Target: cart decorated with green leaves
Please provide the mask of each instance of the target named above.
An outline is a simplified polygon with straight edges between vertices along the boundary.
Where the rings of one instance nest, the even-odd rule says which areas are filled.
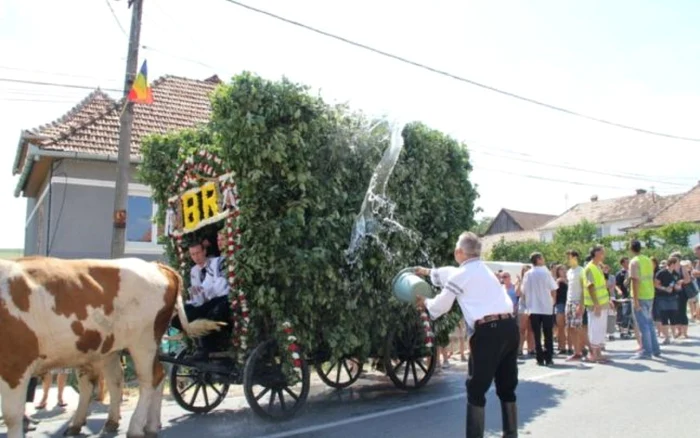
[[[174,176],[174,181],[170,191],[176,194],[169,198],[165,218],[165,230],[175,254],[183,280],[187,286],[192,265],[186,254],[188,242],[206,242],[208,252],[220,253],[222,262],[226,264],[224,271],[230,290],[229,298],[231,319],[219,339],[219,349],[210,352],[205,361],[192,358],[193,342],[184,342],[179,350],[161,354],[161,361],[170,363],[169,386],[171,395],[182,408],[197,413],[205,413],[215,408],[224,401],[231,385],[242,385],[248,403],[257,414],[272,419],[283,419],[292,415],[305,403],[309,390],[309,366],[301,356],[291,324],[285,320],[277,327],[272,324],[264,328],[266,339],[249,350],[250,311],[245,292],[236,274],[235,255],[241,248],[240,238],[238,195],[233,174],[224,172],[221,159],[206,151],[201,151],[185,160]],[[223,247],[217,248],[216,235],[223,232]]]
[[[222,331],[221,347],[205,361],[191,360],[192,344],[172,354],[162,354],[162,360],[171,363],[170,393],[183,408],[193,412],[208,412],[223,401],[231,385],[241,385],[249,405],[257,414],[270,419],[286,419],[298,411],[306,400],[310,389],[310,368],[315,368],[321,380],[333,388],[346,388],[358,380],[371,358],[398,388],[409,390],[424,387],[435,371],[438,341],[448,339],[460,316],[454,311],[436,327],[412,306],[400,303],[391,295],[391,277],[408,265],[449,263],[457,234],[473,225],[473,205],[476,194],[468,179],[470,169],[466,146],[417,122],[403,128],[404,146],[387,187],[387,202],[372,212],[374,220],[351,255],[347,250],[373,171],[390,145],[388,124],[372,121],[341,106],[327,104],[303,87],[285,80],[274,82],[246,73],[217,88],[211,97],[212,121],[197,129],[148,137],[141,146],[140,179],[151,186],[158,209],[157,221],[166,228],[165,250],[171,264],[179,268],[187,285],[192,264],[186,254],[187,242],[207,240],[212,253],[220,252],[225,260],[227,281],[230,287],[231,321]],[[221,229],[226,240],[221,249],[214,242]]]

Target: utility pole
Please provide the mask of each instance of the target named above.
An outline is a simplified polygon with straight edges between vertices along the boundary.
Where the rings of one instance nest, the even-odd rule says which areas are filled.
[[[130,163],[132,128],[134,111],[132,102],[128,101],[127,96],[132,86],[136,76],[142,19],[143,0],[129,0],[129,4],[132,8],[132,15],[128,48],[124,90],[125,108],[121,111],[118,152],[117,175],[115,189],[113,228],[111,247],[111,258],[119,258],[124,256],[127,215],[128,188],[130,176]]]

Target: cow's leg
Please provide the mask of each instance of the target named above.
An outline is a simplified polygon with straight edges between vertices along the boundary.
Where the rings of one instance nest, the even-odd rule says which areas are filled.
[[[161,427],[161,411],[164,383],[165,385],[165,369],[156,355],[153,364],[153,378],[154,392],[148,414],[146,429],[146,434],[156,436]]]
[[[74,415],[70,422],[68,427],[64,432],[64,436],[76,436],[81,434],[81,429],[86,423],[87,418],[94,389],[99,373],[95,370],[93,366],[86,366],[78,369],[78,381],[79,397],[78,406]]]
[[[157,352],[157,347],[153,340],[152,334],[148,333],[148,338],[143,338],[139,345],[129,350],[133,360],[135,369],[139,383],[139,398],[130,422],[127,434],[127,438],[133,438],[145,436],[149,410],[155,390],[153,367]]]
[[[13,388],[8,385],[3,379],[0,379],[0,396],[2,403],[2,413],[5,424],[7,428],[7,438],[24,438],[24,416],[30,372],[26,372],[20,380],[19,384]]]
[[[123,377],[123,369],[121,365],[119,351],[108,355],[104,362],[103,372],[104,380],[108,390],[110,399],[108,418],[104,426],[104,431],[108,433],[115,433],[118,431],[120,418],[120,405],[122,397]]]

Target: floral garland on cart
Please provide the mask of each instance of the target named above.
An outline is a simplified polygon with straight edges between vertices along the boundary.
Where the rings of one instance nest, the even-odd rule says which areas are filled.
[[[178,203],[198,189],[200,182],[205,179],[215,190],[215,196],[221,205],[221,212],[201,222],[200,226],[214,223],[224,220],[224,234],[226,238],[226,248],[219,249],[225,251],[227,279],[230,287],[230,301],[233,327],[232,344],[236,348],[238,362],[244,364],[249,348],[249,334],[250,310],[245,292],[240,279],[236,274],[235,259],[236,252],[241,249],[241,231],[238,224],[238,218],[240,214],[238,192],[233,173],[224,173],[222,160],[210,152],[202,150],[186,159],[177,170],[170,193],[180,193],[168,199],[168,208],[166,214],[166,233],[173,241],[177,255],[180,271],[184,278],[189,277],[188,264],[183,247],[183,237],[188,231],[178,230],[178,225],[183,223],[182,218],[178,218]],[[296,342],[291,324],[286,320],[282,325],[288,343],[284,351],[289,351],[290,363],[296,374],[301,375],[300,348]]]

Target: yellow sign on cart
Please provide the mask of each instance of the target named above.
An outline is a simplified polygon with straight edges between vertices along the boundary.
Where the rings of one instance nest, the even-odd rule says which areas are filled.
[[[214,182],[207,182],[201,186],[187,191],[181,195],[181,213],[183,229],[184,232],[191,232],[208,223],[214,218],[218,219],[220,212],[218,187]]]

